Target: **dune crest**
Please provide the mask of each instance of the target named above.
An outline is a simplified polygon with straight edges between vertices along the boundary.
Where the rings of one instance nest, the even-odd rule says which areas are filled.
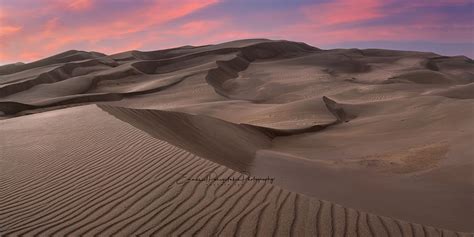
[[[272,139],[281,136],[290,136],[308,133],[316,132],[341,122],[348,122],[348,116],[339,104],[325,96],[323,99],[327,106],[328,110],[335,115],[336,119],[332,122],[324,124],[319,124],[304,128],[284,129],[278,129],[246,124],[235,124],[222,120],[201,115],[194,115],[177,112],[167,111],[134,109],[117,107],[105,105],[99,105],[100,108],[117,118],[157,138],[168,142],[214,162],[221,164],[238,171],[247,171],[251,166],[257,150],[270,148]]]

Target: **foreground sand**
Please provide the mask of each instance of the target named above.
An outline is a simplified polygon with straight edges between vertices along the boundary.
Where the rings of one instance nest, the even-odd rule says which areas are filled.
[[[452,232],[371,214],[284,190],[267,182],[186,182],[183,177],[198,178],[213,174],[217,177],[239,177],[238,173],[157,139],[152,138],[145,133],[115,119],[93,105],[50,112],[2,121],[2,132],[10,134],[4,142],[2,163],[0,215],[2,236],[29,235],[49,236],[53,235],[64,236],[94,235],[109,236],[115,234],[123,236],[136,235],[190,235],[194,234],[227,236],[231,235],[286,236],[292,234],[298,236],[410,236],[458,236]]]
[[[0,122],[0,234],[5,235],[113,235],[149,234],[164,235],[247,235],[345,236],[457,236],[451,231],[472,232],[473,208],[473,116],[473,61],[464,57],[443,57],[430,53],[377,50],[321,50],[302,44],[284,41],[246,40],[211,46],[187,47],[155,52],[128,52],[106,57],[102,54],[73,51],[30,64],[0,67],[0,110],[6,119]],[[242,177],[241,172],[253,176],[274,178],[273,184],[261,182],[186,181],[186,178],[227,177]]]

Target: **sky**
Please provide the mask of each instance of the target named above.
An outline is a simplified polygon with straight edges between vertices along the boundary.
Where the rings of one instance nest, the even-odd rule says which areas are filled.
[[[337,48],[381,48],[426,51],[430,51],[444,55],[465,55],[474,59],[474,0],[218,0],[0,0],[0,64],[19,62],[30,62],[71,49],[100,52],[110,54],[131,50],[155,50],[186,45],[197,45],[212,44],[246,38],[258,38],[281,39],[304,42],[322,49]]]

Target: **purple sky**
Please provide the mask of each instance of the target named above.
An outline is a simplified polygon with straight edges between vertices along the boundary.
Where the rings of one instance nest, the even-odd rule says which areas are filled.
[[[71,49],[103,52],[107,54],[135,49],[144,50],[154,50],[185,45],[196,45],[209,44],[245,38],[258,38],[285,39],[304,42],[320,48],[382,48],[431,51],[446,55],[464,55],[474,58],[474,0],[274,0],[67,0],[0,0],[0,64],[22,61],[26,62],[35,60]]]

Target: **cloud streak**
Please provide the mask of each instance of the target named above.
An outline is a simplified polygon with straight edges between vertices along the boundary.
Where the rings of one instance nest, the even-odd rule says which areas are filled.
[[[310,21],[318,23],[322,25],[332,25],[346,23],[351,23],[370,20],[376,18],[382,17],[385,15],[378,9],[382,6],[382,2],[377,0],[338,0],[320,4],[315,4],[311,6],[304,6],[302,10],[304,14]]]

